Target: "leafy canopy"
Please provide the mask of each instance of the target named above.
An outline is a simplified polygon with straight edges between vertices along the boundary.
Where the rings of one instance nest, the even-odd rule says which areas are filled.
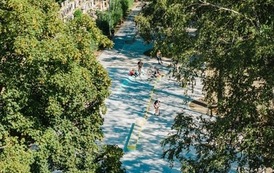
[[[1,0],[0,5],[0,67],[0,172],[51,172],[55,170],[61,170],[65,172],[94,172],[110,168],[123,172],[119,164],[122,150],[114,146],[101,146],[100,142],[103,137],[101,127],[103,123],[102,111],[105,107],[104,101],[109,95],[109,89],[111,82],[107,72],[97,60],[94,53],[99,46],[112,47],[113,43],[102,34],[92,19],[86,15],[78,15],[71,21],[64,23],[59,17],[59,5],[52,0],[37,1],[33,0]],[[117,165],[108,164],[107,159],[103,164],[97,158],[108,151],[110,156],[116,159]]]
[[[198,120],[184,113],[177,116],[173,127],[177,132],[166,139],[162,144],[166,147],[165,156],[171,160],[176,158],[181,159],[183,172],[226,172],[232,168],[244,172],[254,172],[266,167],[274,167],[274,155],[273,151],[274,141],[274,99],[274,75],[274,43],[273,38],[274,0],[262,1],[227,1],[223,0],[199,1],[188,0],[184,1],[172,0],[158,0],[150,3],[136,19],[142,36],[148,41],[154,41],[155,50],[160,49],[166,56],[172,59],[175,67],[174,71],[179,80],[185,82],[195,74],[202,70],[205,64],[204,89],[206,93],[206,101],[210,104],[217,104],[218,108],[216,117],[212,119],[201,116]],[[189,157],[189,153],[196,153],[194,157]]]

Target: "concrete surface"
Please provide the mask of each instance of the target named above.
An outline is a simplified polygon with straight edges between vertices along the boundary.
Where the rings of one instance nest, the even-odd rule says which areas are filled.
[[[170,80],[168,76],[168,71],[169,59],[163,58],[164,65],[159,65],[155,57],[148,57],[143,54],[145,51],[151,49],[152,45],[145,44],[142,39],[138,36],[134,39],[136,32],[134,21],[134,16],[142,9],[139,3],[133,9],[127,20],[122,24],[120,29],[115,34],[114,41],[115,45],[113,49],[103,51],[98,58],[99,60],[107,70],[112,80],[111,95],[106,101],[108,111],[104,117],[103,131],[105,136],[104,143],[117,145],[124,149],[123,165],[127,170],[128,173],[180,173],[180,166],[179,162],[174,162],[172,169],[166,159],[162,159],[162,155],[163,149],[160,143],[171,131],[171,127],[176,113],[184,111],[191,111],[193,115],[200,114],[189,110],[187,101],[201,97],[201,90],[202,86],[199,78],[193,94],[188,91],[188,97],[185,95],[187,88],[183,88],[178,85],[175,80]],[[159,68],[162,74],[166,74],[162,78],[155,80],[150,80],[146,72],[152,66]],[[142,76],[136,78],[127,76],[131,68],[137,69],[137,63],[141,59],[144,64]],[[160,116],[153,115],[153,102],[157,99],[161,100],[160,112]],[[127,142],[138,144],[132,150],[128,150]],[[131,134],[130,130],[133,123],[136,125]]]

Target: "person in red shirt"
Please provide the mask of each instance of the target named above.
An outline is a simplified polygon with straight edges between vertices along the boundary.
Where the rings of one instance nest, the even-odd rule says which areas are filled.
[[[138,76],[137,72],[133,69],[131,69],[129,73],[130,76],[134,76],[137,77]]]

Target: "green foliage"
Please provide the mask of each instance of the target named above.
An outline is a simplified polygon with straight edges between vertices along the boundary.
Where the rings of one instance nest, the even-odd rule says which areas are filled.
[[[126,172],[125,169],[121,168],[122,167],[122,163],[118,160],[123,156],[123,150],[117,146],[115,145],[107,145],[100,153],[96,159],[96,163],[97,162],[101,165],[96,171],[96,173],[124,173]]]
[[[96,24],[88,15],[84,14],[83,14],[78,17],[74,17],[76,18],[72,21],[71,20],[71,24],[70,28],[75,32],[74,35],[79,37],[79,38],[83,36],[86,39],[84,40],[78,40],[80,39],[76,38],[75,42],[78,43],[78,48],[82,48],[84,46],[91,47],[91,51],[95,50],[100,46],[105,48],[109,48],[113,46],[113,42],[103,35],[102,34],[100,29],[98,28],[97,28]]]
[[[123,17],[123,11],[122,7],[121,0],[111,0],[110,2],[110,6],[108,12],[105,12],[108,14],[109,18],[108,17],[109,27],[110,29],[114,28],[118,23],[122,21]]]
[[[133,0],[121,0],[121,2],[123,5],[124,3],[127,8],[128,6],[127,10],[125,7],[125,11],[126,9],[127,11],[131,8],[133,7],[135,1]],[[127,4],[127,5],[126,6],[126,4]],[[123,9],[124,9],[124,8],[123,7]]]
[[[230,169],[232,163],[237,163],[238,170],[245,172],[255,172],[265,167],[274,167],[274,154],[272,149],[274,145],[274,123],[273,119],[274,113],[273,88],[274,84],[273,52],[274,46],[273,37],[274,1],[222,1],[203,1],[195,2],[190,0],[184,1],[161,0],[153,2],[143,9],[143,13],[136,18],[141,34],[147,41],[155,43],[155,50],[159,49],[173,60],[175,66],[180,66],[180,70],[175,70],[176,75],[180,81],[184,78],[189,78],[192,74],[202,70],[202,64],[206,64],[206,76],[203,80],[206,99],[209,103],[219,105],[216,120],[201,124],[194,129],[188,126],[182,126],[179,122],[175,122],[178,135],[173,138],[168,138],[164,145],[173,148],[166,156],[170,159],[174,157],[181,159],[184,169],[190,172],[202,171],[207,172],[225,172]],[[198,154],[196,159],[191,159],[182,156],[184,151],[195,150]],[[189,133],[198,136],[189,139]],[[181,131],[188,131],[188,135]],[[183,117],[181,121],[187,121]]]
[[[83,14],[81,10],[79,9],[78,9],[74,11],[74,17],[78,17],[77,18],[82,16]]]
[[[111,0],[110,2],[110,6],[108,10],[108,11],[103,12],[101,11],[97,11],[96,13],[97,17],[96,22],[97,26],[102,30],[103,34],[109,36],[110,34],[110,30],[114,28],[115,28],[116,25],[121,23],[123,19],[124,18],[125,18],[129,9],[133,4],[133,0]]]
[[[96,13],[97,17],[96,22],[97,27],[100,28],[100,29],[104,35],[108,35],[110,34],[109,19],[109,14],[106,12],[97,11]]]
[[[124,18],[126,16],[131,4],[130,4],[129,0],[121,0],[120,3],[121,3],[122,15]]]
[[[109,89],[111,82],[107,72],[97,60],[93,53],[99,46],[112,47],[113,43],[101,33],[92,19],[86,15],[75,15],[74,19],[65,23],[59,18],[59,5],[51,0],[38,1],[34,0],[2,0],[0,4],[0,67],[0,165],[0,172],[35,172],[44,173],[59,170],[66,172],[94,172],[99,169],[101,165],[95,161],[102,146],[97,143],[104,138],[101,128],[103,121],[100,110],[105,108],[104,101],[109,95]],[[117,164],[122,153],[117,153]]]
[[[146,42],[152,42],[153,40],[153,33],[149,32],[151,31],[151,24],[150,24],[148,19],[141,14],[142,15],[135,16],[134,21],[138,24],[138,28],[141,36]]]
[[[0,169],[2,173],[23,173],[30,172],[30,165],[33,161],[32,156],[34,155],[30,152],[32,151],[27,150],[26,146],[18,143],[16,137],[9,137],[5,142],[5,146],[1,147],[0,152]]]

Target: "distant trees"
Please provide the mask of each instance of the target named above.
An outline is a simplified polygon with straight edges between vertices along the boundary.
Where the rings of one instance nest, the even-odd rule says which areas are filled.
[[[165,156],[171,160],[178,158],[182,163],[182,171],[187,172],[226,172],[234,167],[240,172],[255,172],[266,167],[274,167],[274,155],[273,151],[274,141],[274,75],[274,43],[273,38],[274,0],[264,1],[197,1],[157,0],[145,7],[142,14],[136,18],[142,36],[147,40],[155,42],[155,50],[160,49],[165,54],[172,59],[174,63],[180,65],[180,70],[176,72],[180,80],[187,78],[196,71],[202,70],[202,64],[206,65],[206,76],[203,80],[206,93],[206,101],[211,104],[218,104],[217,116],[213,118],[200,117],[196,119],[184,113],[177,116],[173,127],[177,132],[166,139],[162,144],[166,147]],[[192,150],[197,154],[189,156]]]
[[[101,128],[103,121],[102,113],[105,109],[104,101],[109,95],[109,88],[111,81],[106,71],[96,59],[94,52],[99,46],[112,47],[113,43],[106,37],[102,35],[100,30],[96,26],[94,21],[88,16],[79,14],[71,21],[64,23],[58,16],[59,5],[51,0],[38,1],[34,0],[1,0],[0,5],[0,121],[0,172],[51,172],[55,170],[61,170],[65,172],[106,172],[103,170],[114,170],[112,172],[124,172],[119,160],[122,155],[122,150],[115,146],[104,146],[99,142],[104,137]],[[115,161],[115,165],[111,164]]]
[[[60,4],[65,1],[67,0],[56,0],[54,1]]]
[[[116,25],[121,23],[126,16],[133,4],[133,0],[110,0],[110,6],[108,10],[106,11],[97,11],[96,15],[97,15],[96,23],[97,25],[102,31],[104,35],[108,35],[108,37],[111,33],[110,34],[111,29],[114,29]]]

